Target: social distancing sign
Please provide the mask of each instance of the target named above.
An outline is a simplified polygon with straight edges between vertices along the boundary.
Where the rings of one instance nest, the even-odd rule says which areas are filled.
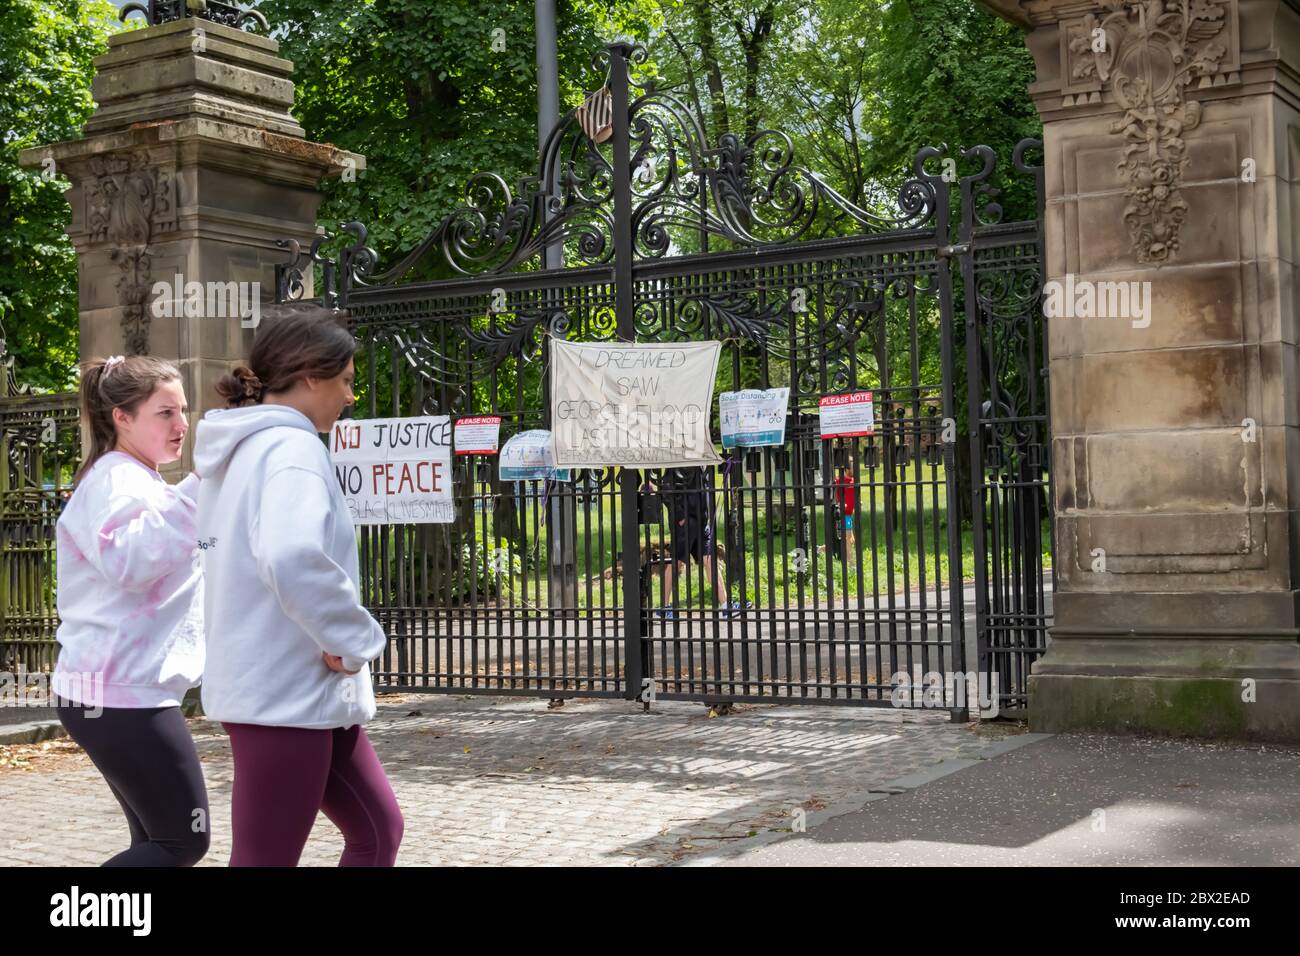
[[[753,389],[722,393],[719,397],[719,414],[723,448],[744,448],[785,445],[785,430],[790,389],[786,386],[763,390]]]
[[[554,461],[552,434],[549,430],[535,429],[519,433],[509,438],[502,449],[499,461],[499,476],[502,481],[533,481],[542,480],[571,481],[570,469],[556,469]]]

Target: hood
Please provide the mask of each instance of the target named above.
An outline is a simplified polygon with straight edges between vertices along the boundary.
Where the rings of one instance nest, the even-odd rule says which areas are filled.
[[[313,423],[301,412],[288,406],[276,404],[263,404],[236,408],[210,410],[197,424],[193,457],[195,470],[202,476],[214,475],[225,465],[240,443],[249,436],[269,428],[278,427],[289,427],[305,431],[315,436],[319,435]]]

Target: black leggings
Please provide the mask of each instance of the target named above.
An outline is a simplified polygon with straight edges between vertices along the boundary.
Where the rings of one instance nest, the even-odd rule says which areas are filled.
[[[131,846],[102,864],[111,867],[192,867],[209,849],[209,806],[205,782],[191,735],[179,707],[88,709],[70,700],[57,707],[58,716],[73,740],[80,745],[103,775],[126,816],[131,836]]]

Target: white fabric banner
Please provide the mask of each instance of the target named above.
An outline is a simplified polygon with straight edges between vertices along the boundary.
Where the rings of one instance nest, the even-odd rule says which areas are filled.
[[[718,341],[670,344],[574,343],[556,339],[551,342],[551,385],[555,462],[556,467],[630,466],[660,468],[710,465],[721,461],[709,435],[714,384],[721,345]]]

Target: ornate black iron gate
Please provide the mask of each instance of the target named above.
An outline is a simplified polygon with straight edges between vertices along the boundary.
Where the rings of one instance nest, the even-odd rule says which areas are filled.
[[[55,526],[63,503],[70,492],[70,478],[80,460],[78,394],[13,395],[9,367],[0,367],[0,671],[12,673],[18,671],[38,672],[51,670],[57,655],[55,636],[58,627],[55,569]]]
[[[1037,215],[1033,220],[1003,224],[989,184],[998,158],[986,146],[966,151],[965,156],[980,158],[983,168],[960,183],[959,260],[966,319],[966,371],[970,420],[975,423],[970,444],[974,499],[972,541],[976,642],[981,693],[996,701],[998,713],[1008,716],[1023,715],[1027,707],[1027,679],[1032,664],[1046,649],[1047,631],[1051,621],[1051,557],[1054,553],[1049,466],[1051,459],[1046,323],[1041,306],[1044,253],[1042,229],[1045,191],[1042,166],[1027,166],[1025,153],[1042,145],[1029,139],[1016,146],[1011,160],[1016,174],[1032,177]]]
[[[717,390],[790,386],[784,446],[730,451],[696,490],[659,471],[613,468],[578,470],[569,481],[502,482],[495,457],[467,458],[454,464],[457,523],[362,528],[363,596],[392,638],[374,673],[381,688],[414,691],[938,706],[963,718],[968,703],[915,689],[964,675],[974,663],[997,677],[1000,707],[1023,704],[1025,675],[1046,634],[1042,550],[1046,423],[1038,316],[1038,222],[983,226],[973,210],[992,180],[992,153],[983,147],[963,155],[986,160],[982,171],[960,178],[938,149],[924,149],[889,211],[859,208],[794,161],[789,138],[772,130],[708,146],[698,119],[671,93],[629,76],[644,49],[615,43],[603,53],[609,85],[559,122],[517,196],[494,174],[479,174],[467,184],[467,202],[397,266],[381,274],[362,225],[351,223],[336,257],[294,247],[277,275],[280,302],[302,297],[304,269],[316,269],[323,302],[345,308],[364,350],[358,364],[367,416],[500,414],[503,436],[547,426],[549,341],[724,341]],[[854,389],[872,390],[877,424],[870,437],[820,439],[818,397]],[[712,518],[715,561],[673,562],[668,515],[688,510],[687,496]],[[972,462],[972,528],[961,527],[959,454]],[[953,370],[965,342],[970,416],[962,414]],[[560,242],[574,268],[540,270],[540,253]],[[613,137],[593,136],[608,95]],[[974,597],[978,639],[969,643],[964,611]],[[966,334],[952,322],[964,302]]]

